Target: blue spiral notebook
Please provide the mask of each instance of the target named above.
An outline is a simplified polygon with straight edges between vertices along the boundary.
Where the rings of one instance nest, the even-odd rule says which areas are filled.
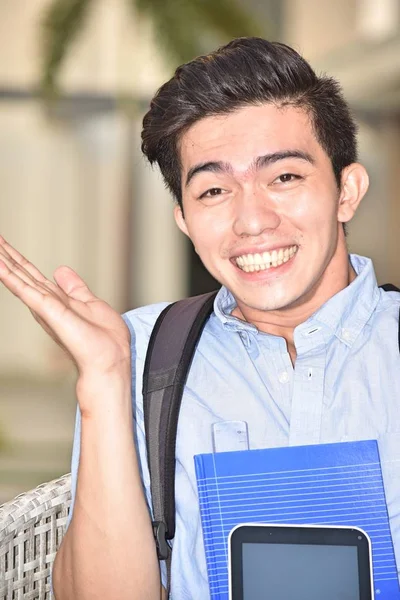
[[[320,524],[358,526],[365,530],[371,538],[375,594],[379,600],[400,600],[400,590],[386,503],[377,441],[366,441],[205,454],[194,456],[211,600],[228,600],[228,535],[232,528],[241,523]]]

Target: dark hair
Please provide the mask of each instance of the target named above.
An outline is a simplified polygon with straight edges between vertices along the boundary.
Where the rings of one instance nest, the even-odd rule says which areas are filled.
[[[343,168],[357,160],[356,126],[337,80],[326,76],[318,77],[310,66],[295,50],[284,44],[258,38],[237,38],[206,56],[201,56],[177,68],[173,77],[160,88],[151,102],[150,108],[143,120],[142,141],[142,150],[152,164],[157,162],[166,183],[178,203],[182,206],[179,142],[183,134],[197,121],[207,116],[225,114],[247,105],[257,105],[263,103],[273,103],[280,107],[291,105],[300,108],[308,112],[317,139],[330,158],[338,186]]]

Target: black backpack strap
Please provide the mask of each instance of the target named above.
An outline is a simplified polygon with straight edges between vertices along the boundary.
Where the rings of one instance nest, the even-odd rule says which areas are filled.
[[[391,291],[400,292],[400,289],[396,286],[392,284],[388,283],[389,284],[384,284],[380,286],[383,290],[389,292]],[[399,318],[398,333],[398,337],[399,353],[400,351],[400,311],[399,314]]]
[[[389,283],[388,284],[384,284],[380,286],[384,291],[391,291],[400,292],[400,289],[394,285]]]
[[[153,527],[159,560],[168,560],[170,556],[170,546],[167,541],[173,539],[175,532],[175,455],[178,418],[184,388],[195,350],[203,329],[212,311],[216,291],[179,301],[166,307],[159,316],[153,329],[150,339],[145,362],[143,380],[143,397],[144,419],[153,511]]]

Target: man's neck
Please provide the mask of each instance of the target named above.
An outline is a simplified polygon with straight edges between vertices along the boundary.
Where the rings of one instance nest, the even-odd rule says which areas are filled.
[[[297,326],[303,323],[323,305],[327,301],[336,294],[346,287],[358,276],[348,260],[348,268],[343,270],[343,275],[336,280],[334,288],[332,288],[328,297],[321,302],[321,297],[317,290],[313,290],[305,301],[300,304],[289,307],[282,310],[272,311],[254,311],[248,310],[244,307],[236,306],[232,313],[232,315],[244,321],[251,323],[256,326],[259,331],[280,337],[286,339],[287,347],[293,366],[296,358],[296,351],[294,343],[294,331]]]

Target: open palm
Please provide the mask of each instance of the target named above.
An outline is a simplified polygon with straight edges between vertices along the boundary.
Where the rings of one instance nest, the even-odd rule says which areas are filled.
[[[34,266],[0,236],[0,281],[27,306],[46,332],[69,354],[76,365],[80,374],[105,375],[116,369],[126,369],[130,361],[130,335],[128,329],[122,317],[105,302],[95,297],[81,278],[70,267],[59,267],[54,274],[55,282],[49,280]]]

